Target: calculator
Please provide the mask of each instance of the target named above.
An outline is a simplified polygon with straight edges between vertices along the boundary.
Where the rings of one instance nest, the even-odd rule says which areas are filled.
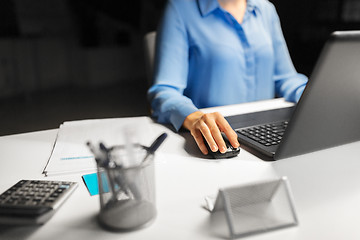
[[[78,184],[76,182],[45,180],[21,180],[0,195],[0,224],[13,225],[43,224],[53,216],[56,211],[72,193],[76,188]]]

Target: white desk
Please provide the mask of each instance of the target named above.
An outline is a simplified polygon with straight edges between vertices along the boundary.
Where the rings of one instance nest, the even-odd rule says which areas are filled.
[[[212,233],[209,222],[209,213],[201,208],[205,196],[217,193],[219,187],[231,186],[275,176],[288,176],[292,189],[299,221],[299,226],[252,236],[245,239],[327,239],[360,239],[360,141],[334,148],[275,162],[265,162],[242,150],[239,156],[233,159],[220,161],[212,161],[201,158],[195,144],[188,133],[178,134],[161,125],[153,123],[154,133],[168,132],[169,137],[156,153],[156,180],[158,217],[149,227],[134,232],[120,233],[109,232],[100,228],[95,220],[99,209],[98,196],[90,197],[81,179],[81,174],[66,175],[47,178],[53,179],[79,181],[79,187],[52,218],[43,226],[0,228],[0,239],[103,239],[222,239]],[[57,130],[45,131],[0,137],[0,193],[21,179],[41,179],[45,178],[41,173],[50,154]],[[225,115],[288,106],[282,99],[209,109],[204,111],[219,111]]]

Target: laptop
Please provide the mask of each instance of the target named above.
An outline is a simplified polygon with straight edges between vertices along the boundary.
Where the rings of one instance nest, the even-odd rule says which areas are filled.
[[[339,31],[331,34],[322,51],[304,91],[297,105],[292,107],[232,116],[225,117],[231,126],[237,132],[242,148],[265,160],[278,160],[340,145],[360,140],[360,31]]]

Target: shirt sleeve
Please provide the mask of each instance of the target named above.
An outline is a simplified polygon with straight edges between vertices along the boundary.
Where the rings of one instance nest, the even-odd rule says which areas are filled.
[[[174,126],[176,130],[180,129],[186,117],[190,114],[198,110],[190,99],[182,94],[186,87],[188,72],[188,59],[189,45],[184,22],[173,1],[169,1],[165,10],[162,21],[157,31],[154,77],[154,83],[148,92],[148,98],[151,103],[151,107],[153,111],[153,116],[161,123],[170,123]]]
[[[277,96],[283,97],[288,101],[297,102],[300,98],[308,80],[306,76],[297,72],[293,65],[286,43],[282,32],[279,18],[273,5],[271,5],[272,7],[271,21],[273,45],[275,58],[274,73],[275,91]]]

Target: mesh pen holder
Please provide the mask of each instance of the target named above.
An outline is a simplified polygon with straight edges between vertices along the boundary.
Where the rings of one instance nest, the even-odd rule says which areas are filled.
[[[123,163],[129,160],[124,146],[117,146],[112,148],[109,157],[112,163],[107,166],[98,166],[98,177],[100,205],[100,212],[98,216],[98,220],[101,226],[107,229],[115,231],[129,231],[138,229],[147,225],[156,217],[155,196],[154,165],[154,160],[153,155],[149,155],[145,161],[138,164],[127,167],[114,165],[120,159]],[[136,159],[143,159],[147,153],[145,147],[138,145],[132,151]]]
[[[297,225],[298,222],[290,190],[290,187],[286,177],[278,179],[255,183],[242,186],[220,189],[214,205],[211,204],[207,198],[208,208],[211,213],[211,218],[212,228],[216,233],[232,239],[283,228]]]

